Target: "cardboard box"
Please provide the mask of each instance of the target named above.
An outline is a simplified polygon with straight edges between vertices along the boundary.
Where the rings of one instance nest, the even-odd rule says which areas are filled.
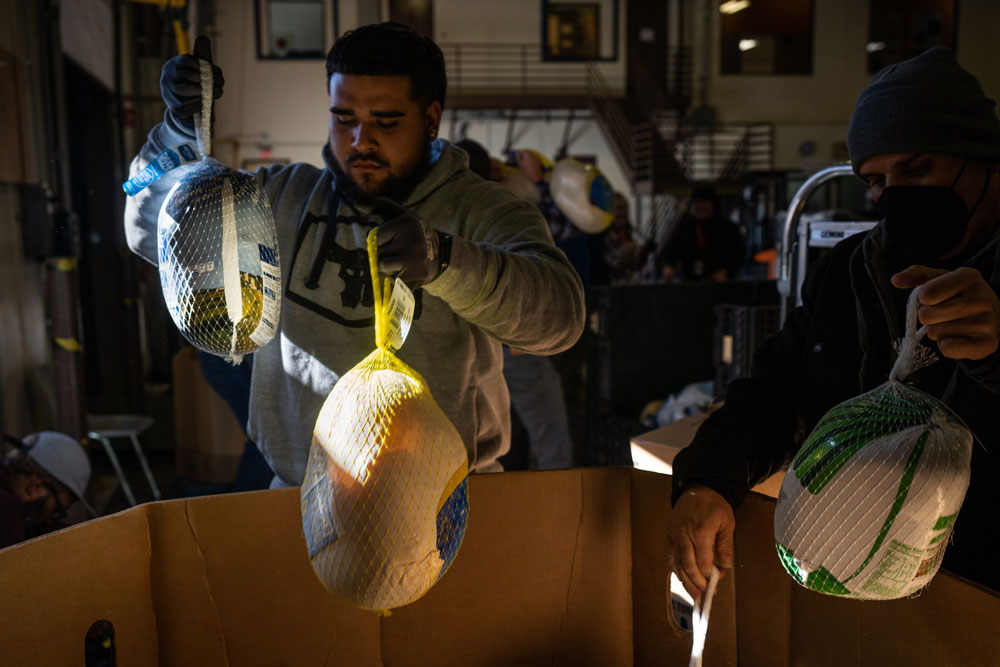
[[[174,389],[175,451],[175,467],[177,474],[193,480],[216,484],[227,484],[234,480],[247,437],[228,405],[204,380],[197,361],[197,350],[191,346],[186,346],[176,353],[172,361]]]
[[[464,545],[451,569],[423,599],[384,618],[347,606],[324,590],[311,570],[301,529],[297,488],[151,503],[0,552],[0,665],[81,665],[85,634],[94,621],[105,618],[114,624],[118,665],[271,667],[319,665],[380,666],[566,666],[687,665],[691,638],[671,630],[667,622],[665,528],[670,477],[625,468],[510,473],[474,476],[470,484],[470,519]],[[942,573],[919,598],[885,603],[839,600],[799,588],[780,568],[773,544],[773,501],[754,494],[737,512],[736,568],[723,579],[713,607],[704,662],[705,666],[1000,665],[1000,597]]]
[[[634,467],[639,469],[668,475],[672,474],[672,462],[679,451],[689,445],[700,426],[714,410],[721,406],[719,402],[709,412],[697,413],[668,425],[633,437],[630,442],[631,453]],[[777,498],[785,473],[783,469],[753,488],[754,491],[773,498]]]

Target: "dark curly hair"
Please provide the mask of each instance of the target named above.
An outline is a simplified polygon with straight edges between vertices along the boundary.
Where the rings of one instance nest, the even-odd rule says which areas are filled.
[[[436,100],[444,106],[447,84],[443,53],[438,45],[409,27],[395,22],[384,22],[363,26],[348,32],[338,38],[329,52],[326,60],[327,88],[329,93],[330,78],[334,73],[368,76],[408,76],[411,83],[411,98],[424,109]]]
[[[21,452],[15,452],[6,459],[4,463],[13,473],[24,475],[36,475],[47,478],[52,479],[51,475],[31,457]]]

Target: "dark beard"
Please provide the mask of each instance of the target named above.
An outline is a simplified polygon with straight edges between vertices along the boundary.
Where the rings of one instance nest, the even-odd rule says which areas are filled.
[[[37,535],[38,528],[46,523],[45,511],[48,497],[44,497],[21,504],[22,515],[26,530],[29,535]]]
[[[324,156],[328,165],[334,173],[337,180],[337,186],[346,202],[352,205],[358,203],[364,205],[368,205],[374,197],[386,197],[400,203],[404,203],[430,170],[430,139],[428,135],[425,145],[425,149],[417,160],[410,165],[404,165],[403,172],[397,175],[389,175],[375,191],[364,192],[358,185],[343,169],[333,154],[328,143],[323,150]]]

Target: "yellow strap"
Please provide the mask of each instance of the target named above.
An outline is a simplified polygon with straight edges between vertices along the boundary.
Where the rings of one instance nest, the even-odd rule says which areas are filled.
[[[377,262],[377,227],[369,231],[367,238],[367,249],[369,257],[369,267],[371,272],[374,301],[375,329],[377,349],[381,354],[372,353],[361,363],[371,363],[373,368],[390,368],[404,373],[417,380],[424,390],[429,391],[427,384],[422,375],[398,358],[388,345],[390,324],[389,307],[392,288],[392,282],[390,278],[385,279],[384,286],[380,283]]]
[[[181,20],[174,20],[172,23],[176,41],[178,54],[190,54],[191,50],[190,41],[187,33],[184,29]]]
[[[367,249],[369,257],[369,267],[371,272],[374,302],[376,344],[378,348],[387,349],[389,317],[386,311],[391,291],[391,282],[389,278],[385,279],[384,287],[380,284],[377,262],[377,228],[372,228],[369,233],[367,239]]]
[[[63,272],[67,272],[75,270],[77,265],[77,262],[75,258],[70,258],[62,257],[56,259],[54,264],[57,271]]]
[[[82,350],[82,345],[76,338],[54,337],[54,341],[58,347],[66,351],[77,352]]]

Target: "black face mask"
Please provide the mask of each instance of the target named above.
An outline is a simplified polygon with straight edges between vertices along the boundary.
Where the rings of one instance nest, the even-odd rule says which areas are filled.
[[[985,196],[991,174],[988,171],[983,189],[971,213],[964,200],[953,189],[969,161],[965,160],[951,187],[937,186],[892,186],[884,189],[877,205],[885,217],[884,231],[888,251],[902,264],[937,264],[941,256],[955,249],[964,237],[970,219]]]

